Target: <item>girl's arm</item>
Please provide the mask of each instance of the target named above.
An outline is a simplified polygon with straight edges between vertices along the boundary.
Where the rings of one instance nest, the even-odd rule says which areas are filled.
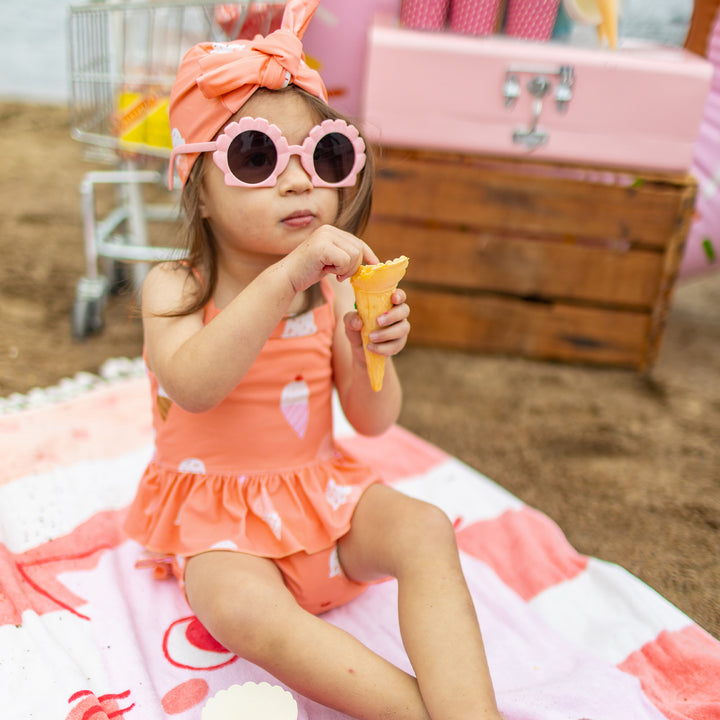
[[[405,345],[410,328],[408,320],[409,310],[403,289],[397,289],[392,296],[394,307],[378,320],[382,328],[370,337],[373,342],[370,348],[387,357],[382,389],[378,392],[373,390],[368,377],[361,337],[362,321],[354,308],[354,294],[349,282],[340,283],[334,280],[336,317],[344,321],[337,323],[333,347],[333,369],[336,388],[345,415],[357,432],[366,435],[376,435],[385,431],[398,419],[402,401],[401,386],[392,361],[392,356],[400,352]]]
[[[163,314],[180,308],[187,303],[188,293],[199,293],[199,282],[183,268],[164,263],[152,269],[143,284],[142,303],[145,349],[148,363],[163,388],[176,404],[190,412],[202,412],[215,406],[238,384],[258,355],[263,345],[285,313],[296,294],[283,272],[275,265],[262,273],[248,285],[208,324],[203,325],[203,310],[185,316],[169,317]]]
[[[378,259],[360,239],[330,226],[322,226],[288,255],[268,267],[242,288],[212,321],[204,326],[202,310],[187,316],[169,317],[165,314],[182,307],[192,295],[199,293],[199,281],[189,274],[185,268],[170,264],[159,265],[150,272],[143,287],[142,299],[145,346],[149,364],[164,390],[177,405],[190,412],[200,412],[210,409],[222,401],[243,378],[271,334],[288,310],[297,293],[302,292],[329,273],[344,279],[352,275],[364,259],[374,262]]]

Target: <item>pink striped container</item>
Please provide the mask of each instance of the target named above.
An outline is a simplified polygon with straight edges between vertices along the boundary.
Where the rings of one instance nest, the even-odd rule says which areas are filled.
[[[449,15],[449,27],[454,32],[477,35],[489,35],[498,31],[501,23],[504,0],[451,0]]]
[[[560,0],[508,0],[508,4],[505,23],[505,33],[509,36],[533,40],[547,40],[551,38],[559,7]]]
[[[432,30],[440,30],[444,29],[448,14],[449,0],[402,0],[400,12],[400,24],[405,27],[413,29]]]

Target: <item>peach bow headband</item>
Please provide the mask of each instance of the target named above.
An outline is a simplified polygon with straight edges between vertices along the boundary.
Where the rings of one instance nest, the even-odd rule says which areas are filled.
[[[195,45],[183,56],[170,96],[169,115],[173,146],[210,141],[231,116],[235,114],[259,87],[277,89],[294,84],[327,102],[327,93],[320,75],[306,64],[301,40],[320,0],[288,0],[283,15],[281,27],[265,37],[258,35],[252,40],[238,40],[222,43],[205,42]],[[184,185],[198,154],[189,154],[178,157],[177,171]]]

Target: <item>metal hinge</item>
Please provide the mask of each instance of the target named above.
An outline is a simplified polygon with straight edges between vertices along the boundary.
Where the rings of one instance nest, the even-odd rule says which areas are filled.
[[[503,88],[504,105],[509,109],[513,108],[522,92],[521,77],[531,75],[525,86],[532,97],[530,124],[526,127],[522,126],[515,128],[512,135],[513,143],[522,145],[531,150],[546,144],[549,138],[547,131],[540,127],[539,122],[546,96],[554,89],[555,109],[560,113],[566,112],[573,95],[573,87],[575,78],[573,66],[564,65],[555,68],[542,66],[510,66],[506,72]]]

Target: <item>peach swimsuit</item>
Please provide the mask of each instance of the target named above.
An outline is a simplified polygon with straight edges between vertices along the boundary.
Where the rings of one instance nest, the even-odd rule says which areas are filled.
[[[207,412],[192,414],[171,403],[150,371],[156,452],[144,473],[124,526],[129,535],[154,554],[173,558],[174,571],[181,581],[186,558],[210,550],[232,550],[273,559],[282,572],[287,586],[302,606],[315,614],[344,603],[368,587],[344,576],[337,557],[336,543],[349,529],[354,509],[365,488],[382,478],[344,453],[335,445],[332,433],[332,381],[331,348],[335,323],[330,286],[325,279],[321,284],[325,302],[319,307],[279,323],[246,376],[222,403]],[[212,302],[205,309],[205,324],[219,312]]]

